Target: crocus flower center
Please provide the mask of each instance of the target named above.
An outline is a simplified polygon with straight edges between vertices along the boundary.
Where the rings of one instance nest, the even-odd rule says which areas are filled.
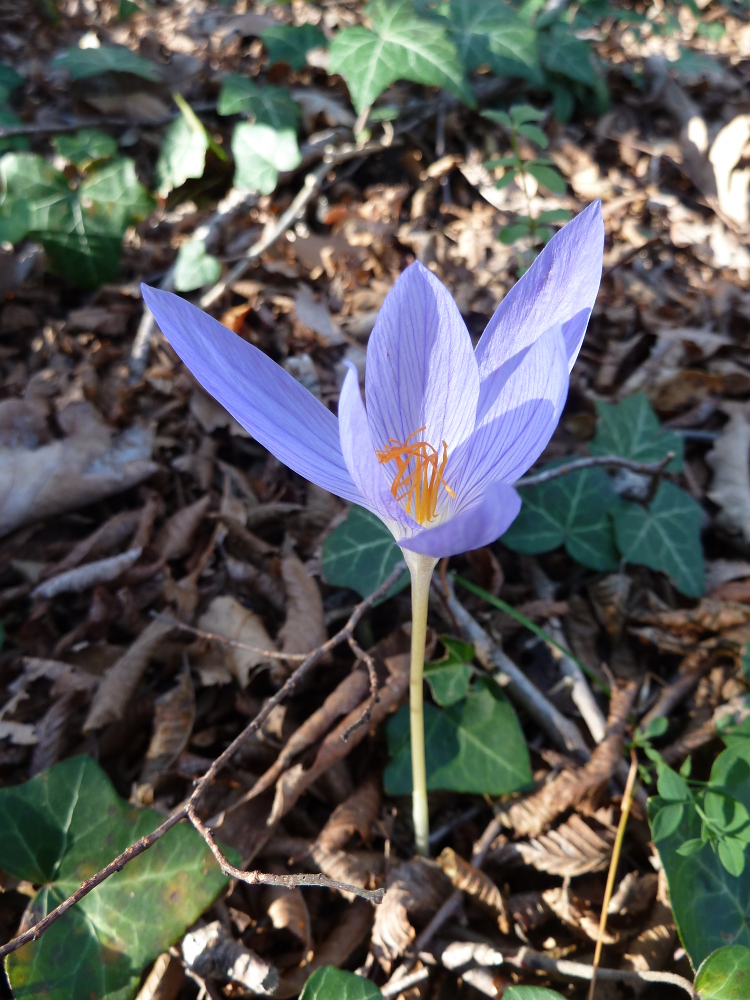
[[[455,498],[455,494],[444,480],[443,475],[447,461],[447,443],[443,441],[442,459],[437,449],[428,442],[413,439],[427,429],[423,426],[411,433],[403,443],[391,438],[385,448],[375,451],[379,463],[395,462],[397,470],[391,489],[393,495],[420,525],[435,520],[440,484],[450,496]]]

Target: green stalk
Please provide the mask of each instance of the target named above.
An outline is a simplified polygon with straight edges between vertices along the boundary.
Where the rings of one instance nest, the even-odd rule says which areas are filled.
[[[423,677],[430,582],[437,560],[404,550],[404,556],[411,575],[412,617],[410,681],[410,726],[413,793],[413,820],[415,840],[418,853],[423,856],[429,856],[429,817],[427,796],[423,696]]]

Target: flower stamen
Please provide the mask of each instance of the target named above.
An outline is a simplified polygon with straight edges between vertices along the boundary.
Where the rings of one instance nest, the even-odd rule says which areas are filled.
[[[455,499],[455,494],[444,480],[443,475],[447,462],[447,445],[444,439],[442,456],[429,442],[411,440],[427,429],[424,425],[410,434],[403,443],[391,438],[387,446],[375,452],[380,465],[391,461],[396,463],[397,471],[390,490],[397,501],[405,502],[404,507],[420,525],[436,517],[439,485],[442,485],[448,494]]]

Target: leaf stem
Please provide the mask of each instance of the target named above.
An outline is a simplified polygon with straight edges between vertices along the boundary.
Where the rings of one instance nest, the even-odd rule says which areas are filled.
[[[429,816],[427,795],[423,695],[423,678],[430,582],[437,559],[404,551],[404,557],[411,574],[412,604],[411,660],[410,671],[410,720],[413,797],[413,823],[417,852],[424,857],[429,855]]]

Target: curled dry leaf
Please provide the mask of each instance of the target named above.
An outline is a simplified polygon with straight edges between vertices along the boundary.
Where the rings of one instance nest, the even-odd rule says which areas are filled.
[[[677,938],[677,931],[669,901],[667,881],[664,869],[658,871],[658,884],[655,902],[645,926],[635,939],[629,943],[623,962],[624,967],[638,971],[661,970],[667,966],[672,956]]]
[[[127,510],[114,515],[106,521],[96,530],[76,544],[60,562],[48,568],[43,574],[44,579],[55,577],[78,566],[86,560],[101,556],[124,543],[131,537],[138,527],[142,516],[140,511]],[[144,548],[143,544],[137,543],[130,548]]]
[[[658,875],[652,872],[648,872],[642,875],[634,871],[624,876],[611,898],[608,909],[609,915],[632,916],[640,914],[651,907],[656,897],[658,884]]]
[[[274,643],[268,634],[260,617],[229,595],[215,597],[197,623],[201,629],[244,644],[254,649],[238,649],[213,641],[207,652],[194,662],[204,684],[226,683],[233,677],[242,688],[247,686],[251,674],[259,667],[267,665],[270,661],[261,653],[252,650],[274,650]]]
[[[185,980],[183,967],[178,958],[166,951],[158,956],[150,972],[134,1000],[176,1000]]]
[[[47,579],[32,591],[31,596],[36,599],[49,599],[63,593],[80,593],[100,584],[115,580],[133,566],[141,556],[142,550],[137,548],[115,556],[87,563]]]
[[[378,775],[371,775],[342,803],[333,811],[318,837],[315,845],[329,851],[344,847],[356,832],[363,842],[369,842],[371,825],[378,816],[381,802],[380,779]]]
[[[151,782],[172,764],[186,747],[192,731],[196,708],[194,691],[189,669],[183,669],[177,684],[156,700],[152,735],[141,772],[141,782]]]
[[[543,926],[552,916],[552,912],[545,902],[541,891],[515,894],[508,899],[508,908],[515,925],[518,924],[525,933]]]
[[[737,537],[744,547],[750,546],[750,466],[748,457],[750,453],[750,423],[741,411],[735,410],[719,438],[706,456],[706,460],[713,471],[713,479],[707,496],[721,508],[715,523],[730,534]]]
[[[608,864],[615,832],[602,828],[601,833],[595,832],[577,813],[573,813],[567,821],[549,832],[529,841],[506,844],[493,852],[493,859],[502,863],[519,856],[522,861],[538,870],[565,877],[573,877],[604,869]]]
[[[386,972],[390,972],[392,962],[404,953],[416,936],[416,932],[410,921],[410,916],[418,919],[433,914],[446,898],[450,889],[450,882],[436,864],[423,859],[417,859],[394,866],[388,877],[386,894],[376,910],[372,936],[372,950]]]
[[[501,891],[488,875],[462,858],[451,847],[445,847],[437,859],[437,863],[454,887],[463,891],[475,900],[495,913],[501,933],[506,934],[511,933],[506,902]]]
[[[304,565],[293,552],[281,559],[281,572],[287,595],[287,617],[278,635],[282,651],[294,654],[307,653],[321,645],[327,640],[323,602],[317,583],[308,573]],[[283,680],[288,672],[281,663],[277,663],[272,674],[277,681]]]
[[[513,829],[518,836],[538,837],[556,817],[572,806],[594,798],[598,795],[617,769],[622,755],[623,739],[629,716],[638,688],[635,682],[613,687],[606,734],[601,743],[595,748],[589,761],[581,767],[565,769],[557,776],[529,795],[521,798],[500,809],[498,816],[506,827]]]
[[[33,752],[29,770],[30,775],[35,775],[58,762],[63,755],[71,717],[76,707],[80,702],[80,692],[70,691],[57,698],[52,704],[35,728],[38,740]]]
[[[287,930],[295,936],[302,944],[305,958],[309,957],[312,941],[310,917],[304,895],[300,889],[296,887],[289,889],[282,886],[268,886],[263,889],[262,905],[274,928]]]
[[[31,724],[4,720],[0,720],[0,740],[8,739],[12,745],[21,746],[32,746],[38,744],[39,738],[36,727]]]
[[[122,718],[130,700],[148,664],[151,655],[172,630],[173,626],[166,622],[152,620],[129,648],[106,673],[95,695],[84,726],[84,732],[90,732]]]
[[[178,511],[170,517],[154,541],[154,546],[160,557],[165,560],[185,557],[192,552],[194,537],[211,503],[211,496],[207,494],[196,502]]]
[[[37,448],[18,446],[0,448],[0,535],[4,535],[27,523],[44,518],[50,518],[82,507],[129,488],[151,475],[158,467],[151,459],[153,433],[143,426],[134,425],[116,437],[91,404],[82,402],[71,404],[58,415],[58,422],[67,436]]]
[[[196,386],[193,391],[189,404],[190,411],[205,432],[209,434],[220,428],[228,428],[231,435],[247,438],[251,435],[211,396]]]
[[[596,910],[589,907],[586,902],[578,898],[571,886],[563,886],[546,890],[542,893],[544,902],[561,921],[579,935],[593,941],[598,940],[600,916]],[[624,937],[623,931],[615,930],[608,926],[602,939],[604,944],[615,944]]]
[[[312,859],[319,870],[330,877],[339,881],[369,889],[377,888],[377,880],[374,876],[369,865],[362,859],[344,850],[331,849],[315,844],[311,851]],[[342,896],[351,902],[355,894],[340,890]]]
[[[279,972],[261,957],[231,937],[218,920],[187,933],[182,942],[182,953],[187,966],[202,977],[235,983],[262,996],[272,996],[279,982]]]

